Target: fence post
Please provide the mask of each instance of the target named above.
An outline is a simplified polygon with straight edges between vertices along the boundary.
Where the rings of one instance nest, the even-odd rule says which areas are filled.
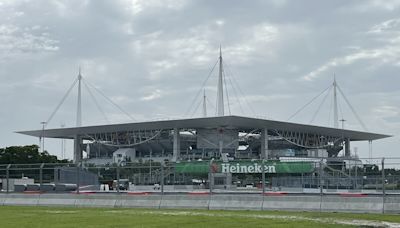
[[[165,194],[164,193],[164,162],[162,162],[160,163],[161,167],[160,166],[161,170],[161,178],[160,182],[161,186],[161,195]]]
[[[382,161],[382,199],[383,197],[382,201],[383,200],[382,211],[383,215],[385,212],[385,194],[386,196],[385,191],[385,173],[384,162],[385,158],[383,156]]]
[[[319,179],[320,195],[320,213],[322,210],[322,204],[323,192],[323,188],[322,171],[323,171],[322,166],[322,162],[323,164],[322,158],[319,163]]]
[[[116,183],[116,188],[118,194],[120,191],[119,186],[120,188],[120,180],[119,182],[120,178],[120,162],[117,163],[116,172],[116,180],[117,178]]]
[[[319,178],[320,194],[322,198],[323,192],[323,179],[322,175],[323,171],[322,164],[323,163],[321,159],[320,163],[319,172]]]
[[[7,187],[6,192],[9,193],[9,188],[10,190],[9,185],[9,172],[11,165],[12,164],[8,164],[6,168],[6,179]]]
[[[77,170],[76,169],[76,173],[77,177],[76,175],[77,184],[76,182],[77,186],[77,194],[81,193],[80,192],[79,187],[80,189],[80,164],[82,164],[78,162],[76,166]]]
[[[262,159],[262,193],[264,196],[265,192],[265,168],[264,159]]]
[[[358,164],[355,160],[355,165],[356,163],[355,168],[355,187],[354,188],[358,190]]]
[[[40,174],[39,178],[40,188],[42,188],[43,182],[43,168],[45,164],[43,162],[40,166],[40,172],[39,176]]]
[[[213,184],[214,181],[213,178],[212,174],[213,176],[212,167],[213,159],[211,159],[209,165],[209,190],[210,194],[212,194]]]

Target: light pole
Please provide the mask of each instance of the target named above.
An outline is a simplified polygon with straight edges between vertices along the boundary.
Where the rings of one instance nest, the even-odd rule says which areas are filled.
[[[345,141],[344,136],[344,123],[346,120],[342,118],[341,120],[338,120],[342,122],[342,138],[343,142]],[[346,155],[345,151],[343,150],[344,151],[344,155]],[[343,145],[343,143],[341,144]]]
[[[347,120],[344,119],[340,119],[342,120],[338,120],[342,122],[342,130],[344,130],[344,122]]]
[[[64,161],[65,157],[65,141],[66,143],[65,139],[61,139],[61,157]],[[61,128],[64,128],[65,126],[65,125],[63,122],[61,125]]]
[[[45,125],[48,123],[46,122],[41,122],[42,126],[42,135],[41,133],[42,139],[42,154],[44,151],[44,137]]]

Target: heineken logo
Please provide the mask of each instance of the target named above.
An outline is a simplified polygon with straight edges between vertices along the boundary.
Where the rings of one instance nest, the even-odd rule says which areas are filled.
[[[314,171],[315,165],[310,162],[282,162],[268,161],[264,162],[260,161],[243,161],[239,160],[237,161],[226,162],[218,161],[212,161],[210,165],[210,161],[188,162],[181,162],[175,164],[175,168],[176,172],[181,173],[198,173],[196,174],[204,173],[246,173],[250,174],[263,172],[272,174],[279,173],[310,173]]]
[[[224,173],[262,173],[263,171],[263,165],[257,164],[258,163],[246,164],[242,164],[238,163],[234,164],[226,163],[222,163],[221,166],[221,172]],[[264,172],[267,173],[276,173],[276,170],[275,165],[264,165]]]

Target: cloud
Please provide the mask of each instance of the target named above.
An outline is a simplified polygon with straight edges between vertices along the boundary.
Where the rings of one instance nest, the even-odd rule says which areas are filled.
[[[277,39],[278,33],[278,29],[277,27],[267,23],[263,23],[255,26],[252,28],[254,37],[254,41],[259,42],[269,42],[274,40]]]
[[[361,50],[342,57],[339,57],[332,59],[315,70],[309,73],[302,78],[307,81],[311,81],[320,76],[328,71],[332,70],[332,68],[348,65],[352,64],[358,61],[365,60],[369,60],[373,59],[386,62],[394,59],[398,59],[398,54],[400,54],[400,48],[393,49],[393,47],[387,47],[383,48],[368,50]],[[332,74],[332,72],[329,73]]]
[[[373,113],[383,118],[390,118],[391,120],[395,120],[393,119],[396,118],[396,123],[397,121],[400,125],[400,108],[396,106],[384,105],[383,106],[379,106],[373,109]]]
[[[302,79],[307,81],[311,81],[330,71],[329,74],[332,74],[335,68],[336,68],[353,64],[359,61],[363,61],[374,60],[369,62],[368,66],[371,70],[373,66],[377,65],[386,64],[390,64],[395,66],[399,64],[400,58],[400,32],[395,28],[400,27],[400,19],[396,18],[385,21],[376,25],[372,26],[372,28],[365,33],[375,35],[371,38],[374,39],[379,36],[380,47],[376,48],[360,48],[362,47],[350,48],[352,52],[340,57],[336,57],[331,59],[314,70],[302,77]],[[395,31],[393,33],[389,31]]]
[[[19,55],[27,54],[31,53],[50,52],[54,52],[59,50],[58,41],[52,38],[48,32],[42,30],[39,25],[35,25],[31,27],[27,27],[23,28],[10,24],[0,24],[0,54],[2,58]]]
[[[156,90],[152,92],[152,93],[141,98],[139,98],[143,101],[151,101],[159,98],[162,97],[162,91],[158,89],[156,89]]]
[[[175,62],[171,61],[164,59],[166,60],[154,61],[150,63],[151,67],[150,74],[150,79],[155,80],[156,80],[163,76],[163,72],[164,73],[172,68],[176,67],[178,64]]]
[[[53,0],[22,1],[4,0],[0,2],[0,78],[1,108],[0,113],[3,124],[0,133],[3,145],[37,143],[36,139],[13,134],[15,130],[40,128],[40,124],[54,109],[77,75],[80,65],[85,79],[100,90],[137,119],[148,120],[157,118],[180,117],[192,103],[198,104],[199,100],[192,101],[218,57],[221,44],[227,76],[234,75],[242,91],[239,93],[244,113],[249,113],[248,102],[259,113],[264,113],[282,120],[329,83],[324,76],[338,70],[340,75],[352,75],[339,79],[343,89],[350,88],[353,104],[360,108],[370,128],[374,130],[400,132],[390,124],[396,117],[395,110],[386,107],[395,107],[399,104],[398,71],[400,64],[399,3],[393,0],[356,2],[311,1],[306,3],[295,1],[231,1],[225,0],[212,2],[204,1],[169,0],[165,1],[147,0],[119,0],[115,1],[73,0],[69,1]],[[55,128],[63,121],[70,127],[75,124],[77,90],[75,88],[51,123]],[[83,90],[84,124],[95,124],[104,123],[103,117],[91,102],[87,92]],[[111,121],[131,121],[99,96],[98,101]],[[216,74],[212,74],[205,87],[210,101],[215,102]],[[232,113],[240,115],[234,91],[229,91]],[[51,152],[57,154],[59,146],[55,140]],[[386,114],[378,114],[373,108],[385,110]],[[386,95],[376,96],[370,90],[381,92]],[[310,15],[310,8],[316,9]],[[316,124],[326,124],[318,120]]]
[[[398,33],[399,33],[400,23],[400,18],[395,18],[383,22],[373,26],[368,32],[369,33],[381,33],[389,31],[394,31]]]
[[[175,10],[179,10],[183,8],[188,1],[182,0],[168,0],[160,2],[161,1],[153,0],[122,0],[123,4],[125,4],[127,9],[133,14],[138,14],[146,10],[151,10],[151,8],[158,8],[162,9],[165,8]]]
[[[223,26],[225,23],[225,21],[221,19],[219,19],[214,22],[219,26]]]
[[[383,1],[379,0],[367,0],[369,1],[364,1],[360,4],[356,5],[354,8],[356,11],[365,12],[380,10],[389,11],[393,11],[397,10],[400,6],[400,1],[398,0],[387,0]]]
[[[277,100],[289,99],[293,97],[292,96],[287,94],[278,94],[274,95],[248,95],[243,98],[249,102],[269,102]]]

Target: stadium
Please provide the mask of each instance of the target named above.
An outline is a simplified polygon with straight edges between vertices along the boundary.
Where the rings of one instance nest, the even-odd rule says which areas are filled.
[[[88,126],[82,126],[81,84],[86,82],[80,73],[42,129],[17,132],[41,139],[43,152],[45,138],[74,140],[73,163],[55,164],[16,164],[0,165],[2,191],[7,194],[0,194],[0,206],[37,206],[37,210],[25,209],[30,214],[48,214],[50,210],[44,211],[43,206],[57,207],[56,212],[61,214],[60,219],[75,219],[73,213],[79,213],[81,207],[96,207],[101,209],[85,210],[85,216],[98,222],[99,218],[116,219],[123,221],[137,220],[138,224],[151,225],[168,222],[190,224],[194,221],[198,224],[210,223],[215,218],[234,227],[246,220],[281,221],[285,224],[305,224],[309,227],[322,225],[368,225],[385,226],[388,222],[362,220],[358,221],[342,219],[343,215],[324,214],[328,217],[336,216],[334,220],[312,218],[315,212],[342,212],[365,213],[400,213],[398,162],[360,158],[349,150],[353,142],[366,142],[370,147],[373,141],[391,137],[384,134],[351,130],[339,126],[338,110],[337,103],[337,90],[344,96],[335,79],[331,87],[333,91],[334,115],[333,127],[328,127],[225,114],[224,77],[222,55],[220,51],[217,93],[216,116],[207,116],[206,95],[203,96],[203,117]],[[77,127],[50,129],[46,127],[75,85],[78,85]],[[294,219],[290,212],[284,211],[309,211]],[[233,214],[214,210],[243,210]],[[384,221],[390,219],[397,221],[391,217],[385,217]],[[155,223],[154,216],[161,220]],[[240,223],[231,223],[238,218]],[[356,117],[360,119],[349,103]],[[254,211],[271,211],[261,213]],[[200,217],[206,220],[197,221]],[[136,208],[131,210],[122,208]]]
[[[88,158],[85,162],[92,163],[109,163],[125,161],[149,160],[162,161],[196,160],[201,159],[205,160],[216,159],[276,159],[282,157],[288,157],[313,158],[317,157],[334,158],[344,149],[345,158],[350,158],[350,142],[355,141],[371,141],[381,139],[390,136],[381,134],[323,127],[236,116],[219,116],[215,117],[145,122],[84,127],[53,129],[26,131],[21,133],[37,137],[73,139],[75,143],[74,152],[74,162],[82,162],[82,151],[85,150],[88,154]],[[84,145],[83,140],[93,141],[94,143]]]
[[[258,227],[400,227],[400,159],[398,155],[400,127],[400,96],[398,72],[400,65],[400,0],[380,1],[285,1],[192,1],[174,0],[62,1],[20,1],[0,0],[1,19],[0,24],[0,105],[0,145],[0,227],[188,227],[192,228],[217,227],[225,228]]]
[[[40,138],[70,139],[74,140],[74,160],[75,164],[102,166],[117,166],[128,167],[132,164],[147,164],[151,166],[160,166],[167,164],[175,164],[173,172],[177,172],[185,176],[180,185],[196,185],[192,182],[199,181],[215,188],[237,190],[238,184],[242,187],[250,184],[254,186],[261,182],[265,184],[265,174],[277,175],[269,187],[292,187],[303,188],[307,186],[317,188],[320,184],[315,177],[321,175],[319,167],[323,167],[324,175],[333,179],[326,184],[326,188],[353,189],[359,187],[360,177],[349,178],[345,170],[357,169],[365,164],[350,152],[351,143],[364,141],[370,144],[375,140],[391,137],[388,135],[350,130],[338,127],[339,123],[337,103],[337,91],[342,92],[335,80],[332,86],[334,94],[334,128],[231,115],[225,115],[225,97],[224,93],[226,82],[222,54],[220,49],[218,75],[216,115],[208,118],[206,108],[206,96],[203,97],[203,117],[195,118],[90,126],[81,126],[81,98],[78,97],[77,126],[72,128],[46,129],[19,132],[19,133]],[[134,178],[135,174],[128,174],[123,178],[137,186],[148,185],[147,189],[151,189],[153,184],[160,184],[165,178],[151,172],[142,174],[141,179]],[[251,181],[239,179],[241,174],[262,174],[263,181],[259,175]],[[83,78],[79,72],[78,77],[66,95],[70,92],[74,85],[78,84],[78,95],[81,94],[81,85]],[[279,180],[279,175],[297,179],[290,182]],[[213,177],[204,178],[211,170]],[[57,111],[56,108],[48,122]],[[82,152],[87,153],[84,160]],[[169,182],[175,182],[168,176]],[[128,185],[123,189],[130,189]],[[301,185],[299,178],[301,173]],[[213,162],[215,167],[210,166]]]
[[[96,164],[107,164],[141,160],[168,161],[220,159],[224,161],[243,159],[278,159],[282,157],[319,158],[333,158],[338,157],[339,152],[343,151],[342,158],[350,158],[350,142],[355,141],[364,141],[369,142],[391,136],[380,134],[347,130],[339,127],[337,96],[337,89],[344,95],[335,80],[332,86],[334,91],[334,128],[323,127],[239,116],[225,115],[227,92],[224,96],[226,80],[221,49],[218,61],[219,68],[218,73],[216,116],[207,118],[206,95],[203,99],[203,117],[197,118],[117,124],[82,127],[81,86],[83,79],[81,72],[57,108],[52,114],[41,130],[18,132],[22,134],[43,138],[74,139],[74,162],[82,162],[82,152],[85,151],[88,155],[84,162]],[[77,123],[75,128],[43,129],[50,121],[72,89],[78,83]],[[90,142],[84,145],[83,141]],[[360,125],[365,126],[360,120]]]

